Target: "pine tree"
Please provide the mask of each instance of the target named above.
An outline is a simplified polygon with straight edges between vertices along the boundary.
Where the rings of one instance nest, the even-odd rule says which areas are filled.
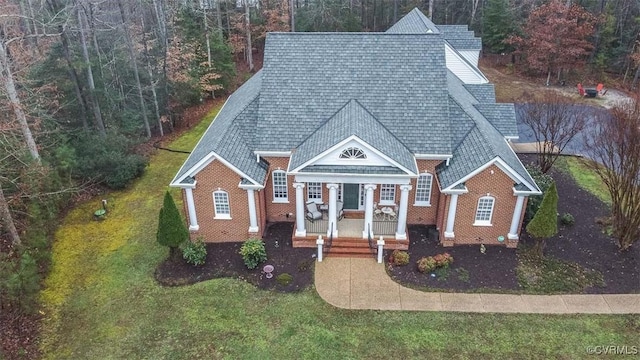
[[[545,194],[539,209],[526,227],[527,233],[535,239],[536,243],[534,247],[534,252],[538,255],[542,257],[546,239],[554,236],[557,232],[557,211],[558,195],[556,186],[554,181]]]
[[[489,0],[486,6],[485,13],[483,20],[483,33],[482,38],[484,45],[488,47],[491,52],[496,53],[513,52],[513,47],[503,41],[516,33],[516,26],[513,12],[510,7],[508,0]]]
[[[159,244],[169,247],[171,252],[172,257],[178,252],[176,251],[181,244],[189,239],[189,233],[183,221],[172,197],[168,191],[165,194],[163,206],[159,213],[159,221],[157,233],[157,240]]]

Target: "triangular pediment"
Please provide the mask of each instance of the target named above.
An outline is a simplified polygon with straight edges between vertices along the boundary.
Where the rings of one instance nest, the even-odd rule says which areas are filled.
[[[369,112],[355,100],[351,100],[324,123],[310,136],[302,142],[292,155],[289,170],[295,172],[309,166],[372,166],[395,167],[409,174],[416,174],[415,160],[413,154],[396,138]]]

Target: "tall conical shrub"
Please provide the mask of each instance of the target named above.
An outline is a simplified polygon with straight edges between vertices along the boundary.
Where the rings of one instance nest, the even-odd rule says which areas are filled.
[[[556,186],[554,181],[545,194],[538,210],[526,227],[526,232],[536,240],[536,245],[534,250],[539,256],[543,256],[543,251],[545,244],[545,240],[553,236],[557,233],[557,211],[558,195]]]
[[[157,240],[159,244],[169,247],[172,255],[176,254],[176,249],[185,241],[187,241],[189,237],[189,233],[183,221],[172,197],[168,191],[165,194],[163,205],[159,213],[159,220],[157,234]]]

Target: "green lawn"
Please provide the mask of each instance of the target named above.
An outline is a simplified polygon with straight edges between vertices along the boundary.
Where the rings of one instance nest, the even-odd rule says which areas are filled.
[[[44,315],[41,348],[46,358],[93,359],[182,359],[205,358],[262,359],[404,358],[540,358],[585,358],[587,345],[638,345],[640,316],[593,316],[485,315],[456,313],[359,311],[340,310],[324,303],[312,289],[296,294],[282,294],[259,290],[242,281],[229,279],[212,280],[189,286],[167,288],[158,286],[153,279],[154,268],[169,252],[155,243],[155,233],[158,213],[166,186],[187,155],[162,151],[153,157],[145,175],[127,191],[113,192],[107,195],[111,209],[107,219],[101,222],[93,221],[90,214],[101,205],[98,198],[72,209],[57,232],[53,250],[53,264],[41,297]],[[175,149],[187,149],[193,146],[208,124],[204,122],[168,146]],[[179,200],[179,192],[174,191],[174,197]]]
[[[587,160],[576,157],[571,156],[567,157],[560,157],[556,163],[555,166],[571,175],[579,186],[593,194],[602,201],[608,204],[611,204],[611,199],[606,187],[599,176],[584,163]]]

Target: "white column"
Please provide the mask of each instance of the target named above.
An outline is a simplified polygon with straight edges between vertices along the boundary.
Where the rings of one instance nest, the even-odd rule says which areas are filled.
[[[305,221],[305,202],[303,190],[304,188],[304,183],[292,183],[296,190],[296,227],[295,236],[304,237],[306,236]]]
[[[328,214],[329,222],[327,232],[327,236],[331,236],[331,229],[333,229],[333,236],[335,239],[338,235],[337,224],[337,189],[339,185],[334,183],[331,183],[326,185],[329,190],[329,205]]]
[[[249,214],[250,226],[248,230],[249,233],[256,233],[260,230],[257,221],[257,215],[255,197],[255,193],[254,189],[247,189],[248,205],[249,210]]]
[[[199,230],[199,226],[197,222],[196,210],[195,207],[193,195],[192,190],[191,188],[184,188],[186,194],[188,211],[189,217],[189,224],[190,222],[189,230],[191,231],[195,231]]]
[[[452,194],[451,196],[448,214],[447,219],[446,229],[444,235],[445,237],[450,238],[454,238],[454,225],[457,207],[458,194]]]
[[[373,236],[373,228],[372,224],[373,218],[373,212],[374,192],[375,188],[376,190],[376,185],[372,184],[365,184],[364,188],[366,192],[365,195],[365,217],[363,233],[363,239],[367,239],[369,234],[369,229],[371,229],[371,233]]]
[[[522,213],[524,202],[525,196],[518,196],[511,223],[510,230],[508,235],[508,239],[513,240],[518,239],[518,230],[520,225],[520,221]]]
[[[316,239],[317,249],[317,256],[318,262],[322,262],[323,260],[323,250],[324,240],[323,240],[321,235],[320,234],[317,240]]]
[[[397,240],[407,240],[406,227],[408,207],[408,200],[409,192],[412,188],[411,185],[406,184],[404,185],[400,185],[401,195],[400,200],[400,204],[397,222],[397,230],[395,236]]]

